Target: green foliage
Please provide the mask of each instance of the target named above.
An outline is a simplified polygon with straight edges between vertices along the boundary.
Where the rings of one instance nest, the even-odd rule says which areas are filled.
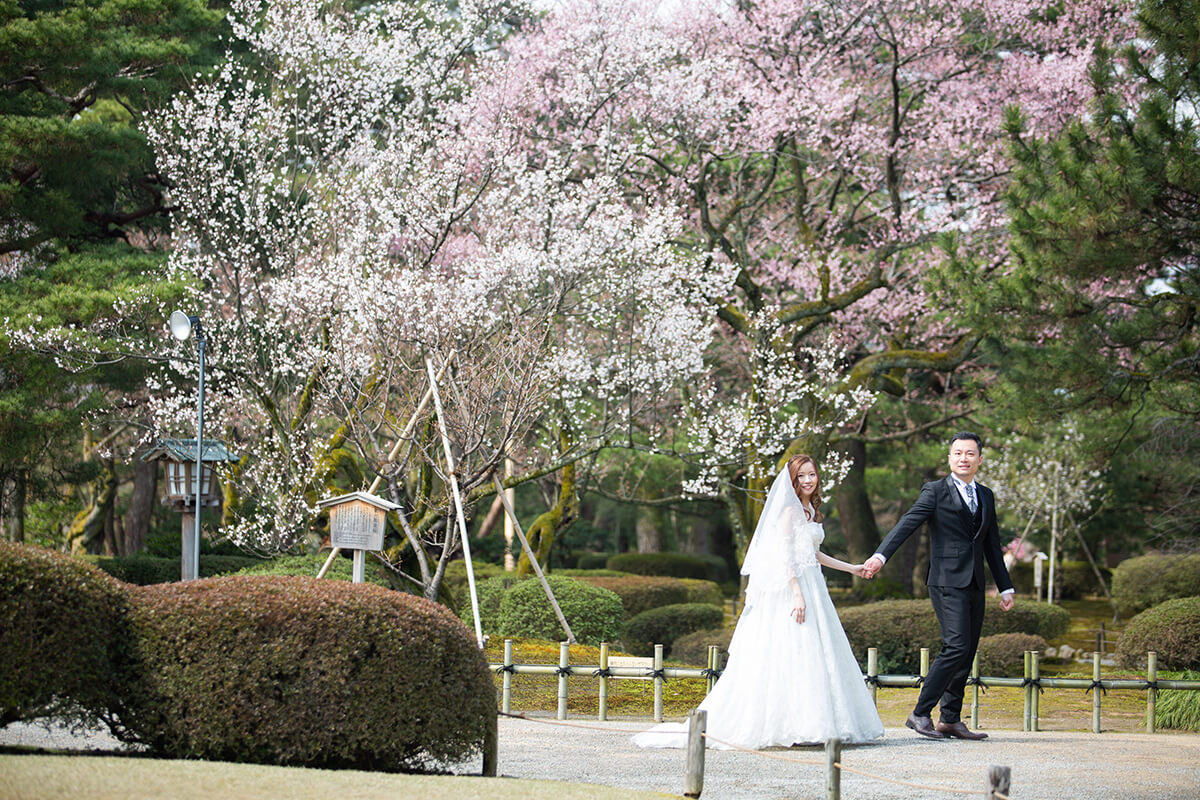
[[[1200,596],[1171,599],[1144,611],[1133,618],[1121,634],[1116,655],[1119,664],[1132,668],[1145,667],[1147,651],[1156,651],[1158,666],[1168,670],[1200,669]]]
[[[127,556],[81,556],[101,570],[124,582],[137,585],[147,585],[179,581],[181,577],[181,563],[179,558],[156,557],[142,554]],[[257,568],[263,561],[254,557],[240,556],[201,555],[199,567],[200,577],[209,577]]]
[[[1149,555],[1127,559],[1119,564],[1113,572],[1112,595],[1122,615],[1132,615],[1170,599],[1200,594],[1200,554],[1186,555]]]
[[[111,692],[115,677],[125,668],[127,601],[123,587],[115,580],[82,561],[44,549],[0,542],[0,677],[0,727],[12,722],[59,714],[86,720],[119,705]]]
[[[442,586],[443,593],[453,600],[454,607],[460,608],[465,604],[469,604],[469,586],[465,560],[459,559],[447,563],[444,574]],[[481,561],[473,561],[474,575],[477,586],[481,582],[493,577],[502,576],[506,574],[502,565]],[[435,567],[431,563],[431,570]]]
[[[897,578],[887,575],[879,575],[868,581],[859,581],[852,591],[852,596],[861,601],[869,602],[892,599],[909,599],[912,595]],[[849,577],[847,573],[838,571],[837,575]]]
[[[589,570],[602,569],[606,568],[608,560],[612,554],[600,553],[586,553],[578,556],[575,563],[576,568],[582,570]]]
[[[570,578],[551,575],[546,578],[577,642],[595,645],[620,639],[624,624],[624,613],[620,597],[611,591]],[[499,634],[505,637],[525,637],[558,641],[566,638],[539,580],[522,580],[503,594],[500,607]]]
[[[707,665],[708,646],[715,645],[719,647],[723,664],[728,660],[729,644],[735,629],[728,627],[720,627],[696,631],[682,635],[672,643],[670,649],[672,659],[685,664],[700,666]]]
[[[485,659],[468,630],[441,605],[375,586],[295,577],[233,576],[133,589],[137,668],[123,679],[130,709],[121,718],[123,740],[141,743],[160,756],[257,763],[388,770],[428,767],[439,761],[462,759],[477,750],[496,713],[494,686]]]
[[[706,603],[723,607],[725,598],[721,588],[718,584],[710,580],[704,580],[685,578],[680,579],[687,588],[688,592],[686,603]]]
[[[620,597],[623,605],[625,618],[630,619],[652,608],[689,602],[689,588],[681,579],[649,576],[627,576],[614,578],[600,577],[581,577],[581,581],[612,591]]]
[[[255,559],[241,568],[221,572],[234,572],[240,575],[261,575],[315,577],[328,557],[328,553],[318,553],[299,556],[278,556],[267,560]],[[350,558],[339,557],[335,559],[323,578],[342,581],[353,581],[353,564]],[[375,559],[368,555],[364,564],[364,581],[387,587],[390,585],[383,574],[384,569]],[[215,556],[201,556],[202,577],[206,560],[220,558]]]
[[[1102,590],[1090,563],[1086,561],[1062,561],[1056,567],[1056,593],[1059,600],[1072,600],[1102,594]],[[1035,591],[1032,562],[1018,562],[1009,567],[1009,574],[1018,593],[1032,596]],[[1105,567],[1100,567],[1101,573],[1111,587],[1113,571]],[[1044,573],[1043,581],[1047,580],[1048,573]],[[1047,589],[1045,583],[1042,590]]]
[[[716,575],[717,568],[707,560],[696,555],[677,553],[635,553],[631,552],[611,556],[607,562],[607,568],[633,574],[714,580],[718,583],[725,578]]]
[[[477,584],[477,597],[479,608],[481,629],[485,636],[498,633],[501,603],[504,593],[519,581],[512,573],[486,579]],[[469,599],[460,605],[459,616],[470,630],[474,630],[474,613]]]
[[[685,603],[654,608],[643,612],[628,621],[623,642],[628,651],[639,656],[652,656],[655,644],[664,644],[664,655],[670,655],[672,644],[683,635],[701,630],[716,628],[723,623],[724,614],[721,608],[706,603]]]
[[[936,617],[928,600],[888,600],[839,610],[839,615],[854,653],[861,666],[865,671],[868,647],[878,648],[878,668],[881,674],[917,674],[920,664],[920,651],[922,647],[930,647],[932,657],[940,648],[940,631]]]
[[[1018,601],[1014,607],[1007,612],[1000,610],[998,598],[988,598],[983,622],[982,637],[1005,633],[1022,633],[1039,636],[1048,641],[1056,639],[1066,633],[1070,627],[1071,618],[1069,612],[1059,606],[1046,603],[1028,602]]]
[[[1046,639],[1036,635],[1023,633],[1001,633],[981,637],[978,649],[980,676],[1005,677],[1022,676],[1024,672],[1024,652],[1031,650],[1036,650],[1044,653],[1047,647]]]
[[[1155,704],[1155,719],[1157,727],[1169,729],[1200,731],[1200,691],[1160,690]],[[1172,679],[1196,681],[1200,679],[1200,672],[1190,670],[1181,672],[1159,672],[1157,676],[1161,679]]]

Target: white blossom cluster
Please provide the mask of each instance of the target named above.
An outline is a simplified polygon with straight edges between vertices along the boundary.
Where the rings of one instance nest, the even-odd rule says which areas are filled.
[[[1104,472],[1092,466],[1085,454],[1085,437],[1074,418],[1065,417],[1060,423],[1034,436],[1014,436],[993,451],[989,450],[982,466],[983,480],[994,489],[1000,502],[1030,516],[1049,515],[1053,509],[1085,513],[1095,506],[1105,491]]]

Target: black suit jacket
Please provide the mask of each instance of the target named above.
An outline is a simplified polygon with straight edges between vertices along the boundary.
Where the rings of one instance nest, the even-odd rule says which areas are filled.
[[[924,523],[928,523],[930,531],[930,562],[926,583],[930,586],[965,588],[977,579],[980,589],[984,586],[983,562],[986,558],[997,586],[1002,591],[1013,587],[1004,563],[996,519],[994,495],[990,489],[975,482],[982,516],[978,529],[951,476],[925,484],[918,499],[887,535],[877,551],[889,560],[904,541]]]

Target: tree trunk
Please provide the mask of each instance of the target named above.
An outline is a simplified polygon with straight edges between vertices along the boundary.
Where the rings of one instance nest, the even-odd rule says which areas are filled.
[[[124,534],[118,542],[121,556],[139,552],[144,548],[157,493],[157,483],[160,466],[154,462],[147,462],[137,459],[133,466],[133,488],[128,511],[123,520]]]
[[[835,492],[836,505],[851,562],[861,562],[874,553],[881,540],[880,534],[866,488],[865,479],[866,447],[862,440],[847,439],[837,445],[837,451],[852,462],[851,470]]]
[[[26,468],[19,467],[13,472],[12,485],[11,508],[9,526],[9,539],[14,542],[25,542],[25,512],[27,489],[27,479]]]
[[[661,511],[656,508],[645,506],[638,506],[636,525],[637,548],[639,552],[648,553],[662,552],[663,546],[662,528],[664,520]]]
[[[111,459],[101,459],[102,472],[95,482],[90,506],[75,517],[68,530],[68,539],[72,553],[100,553],[104,545],[106,527],[112,525],[110,521],[117,492],[117,478]]]

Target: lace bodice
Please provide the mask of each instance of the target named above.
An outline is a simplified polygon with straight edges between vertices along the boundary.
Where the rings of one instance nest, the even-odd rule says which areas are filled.
[[[823,526],[819,523],[806,520],[802,517],[794,515],[792,521],[789,554],[791,574],[797,576],[804,568],[818,567],[817,550],[824,539],[824,533]]]

